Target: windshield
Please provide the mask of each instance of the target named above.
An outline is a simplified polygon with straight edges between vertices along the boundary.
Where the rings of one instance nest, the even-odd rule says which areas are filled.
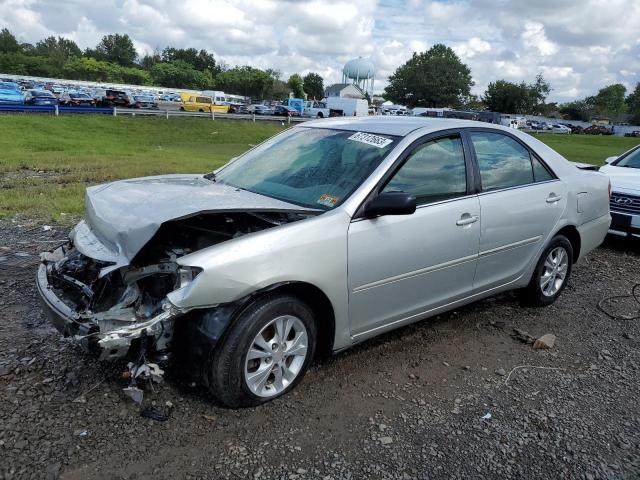
[[[637,148],[620,159],[613,164],[618,167],[623,167],[640,169],[640,147]]]
[[[0,90],[11,91],[19,91],[19,89],[18,85],[13,83],[7,82],[0,82]]]
[[[396,137],[376,135],[360,132],[300,127],[280,135],[252,150],[220,171],[215,180],[267,196],[303,206],[327,210],[335,207],[344,201],[371,173],[381,162],[397,141]]]

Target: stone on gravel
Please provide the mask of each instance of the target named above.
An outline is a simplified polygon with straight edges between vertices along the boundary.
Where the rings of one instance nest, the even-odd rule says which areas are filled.
[[[387,445],[393,443],[393,439],[389,436],[379,437],[379,442],[384,445]]]
[[[555,344],[556,336],[552,334],[548,333],[535,340],[533,344],[533,349],[549,349],[553,348],[554,344]]]
[[[495,374],[500,376],[504,376],[506,375],[506,371],[502,368],[501,367],[495,370]]]

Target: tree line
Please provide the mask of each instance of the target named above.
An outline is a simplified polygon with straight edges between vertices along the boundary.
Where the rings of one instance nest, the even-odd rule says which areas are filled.
[[[7,28],[0,31],[0,72],[7,74],[33,76],[110,83],[121,83],[137,85],[158,85],[170,88],[204,90],[220,90],[257,99],[272,98],[287,98],[292,91],[295,97],[322,98],[324,94],[323,78],[313,71],[303,77],[298,74],[291,75],[286,81],[282,79],[279,71],[271,69],[263,70],[249,66],[238,66],[231,68],[215,59],[213,54],[203,49],[169,47],[139,57],[130,37],[126,34],[106,34],[95,47],[81,50],[75,42],[67,38],[50,36],[33,44],[19,42]]]
[[[577,101],[561,104],[545,102],[552,88],[540,73],[530,84],[524,81],[517,83],[511,82],[501,79],[489,83],[483,95],[477,96],[470,93],[473,82],[470,68],[465,65],[451,48],[438,43],[425,52],[416,53],[390,76],[383,95],[385,99],[410,107],[444,107],[494,111],[505,113],[527,114],[551,116],[560,115],[567,119],[588,121],[597,116],[607,117],[613,120],[621,120],[625,115],[629,115],[629,122],[640,125],[640,81],[632,93],[626,97],[626,88],[621,84],[610,85],[603,88],[595,95]]]
[[[305,97],[319,99],[324,96],[323,77],[313,72],[303,76],[294,73],[285,81],[279,71],[271,69],[262,70],[248,65],[230,68],[205,49],[167,47],[139,57],[131,39],[127,34],[106,34],[95,47],[82,50],[72,40],[61,37],[48,37],[34,44],[20,43],[6,27],[0,33],[0,73],[139,85],[158,85],[175,89],[220,90],[257,99],[285,99],[291,92],[296,99]],[[453,49],[438,43],[425,52],[415,53],[391,75],[382,96],[387,100],[410,107],[448,107],[522,114],[553,115],[559,114],[568,119],[588,121],[595,116],[603,116],[618,121],[628,114],[630,123],[640,124],[640,81],[628,96],[623,84],[606,85],[595,95],[576,101],[561,104],[545,102],[552,87],[540,73],[529,83],[524,81],[516,83],[502,79],[491,82],[481,97],[471,94],[473,82],[470,68],[462,62]]]

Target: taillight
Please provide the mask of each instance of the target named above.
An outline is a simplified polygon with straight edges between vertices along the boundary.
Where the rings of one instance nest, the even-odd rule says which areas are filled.
[[[609,199],[610,199],[612,195],[612,191],[611,182],[609,179],[608,185],[608,189]]]

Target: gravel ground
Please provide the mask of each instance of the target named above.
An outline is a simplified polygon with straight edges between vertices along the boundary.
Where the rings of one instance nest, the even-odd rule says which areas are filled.
[[[212,479],[489,478],[639,478],[640,472],[640,327],[637,320],[612,320],[595,308],[600,299],[610,294],[627,293],[640,278],[640,248],[638,243],[609,240],[574,269],[571,281],[558,302],[544,309],[522,309],[512,294],[496,297],[377,338],[314,366],[295,393],[258,408],[233,411],[214,406],[203,391],[182,382],[179,371],[170,371],[166,383],[147,393],[142,407],[173,405],[169,419],[163,422],[141,417],[141,408],[122,395],[121,364],[101,364],[50,328],[38,303],[33,277],[37,252],[65,235],[65,231],[5,222],[0,225],[0,257],[6,257],[0,269],[0,479],[28,478],[97,479]],[[537,337],[550,332],[558,337],[552,350],[536,350],[513,336],[516,328]],[[612,306],[620,312],[637,312],[639,307],[626,300]]]

